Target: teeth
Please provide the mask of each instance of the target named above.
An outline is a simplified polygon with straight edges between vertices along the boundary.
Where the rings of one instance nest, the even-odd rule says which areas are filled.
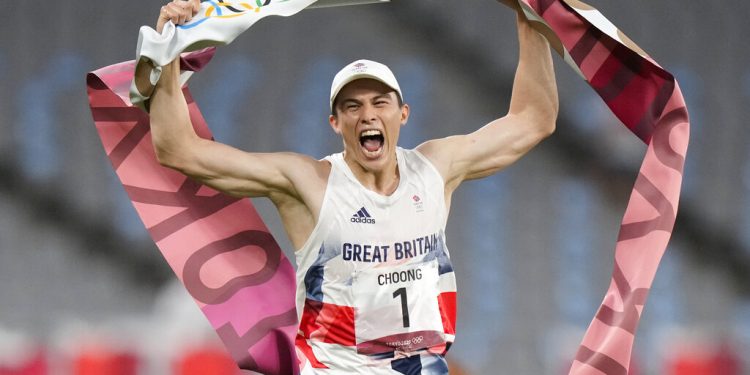
[[[361,133],[361,137],[374,136],[381,135],[381,132],[378,130],[368,130]]]

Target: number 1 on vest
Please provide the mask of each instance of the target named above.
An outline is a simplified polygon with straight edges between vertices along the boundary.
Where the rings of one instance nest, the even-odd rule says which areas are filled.
[[[401,298],[402,315],[403,321],[403,326],[407,329],[410,325],[408,308],[407,299],[406,289],[407,288],[403,287],[396,290],[393,294],[393,298],[400,296]]]

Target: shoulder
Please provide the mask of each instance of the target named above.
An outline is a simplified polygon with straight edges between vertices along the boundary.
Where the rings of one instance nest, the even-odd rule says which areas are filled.
[[[423,151],[418,148],[410,149],[405,149],[399,148],[399,157],[404,159],[405,163],[411,168],[422,168],[429,167],[430,169],[434,169],[434,163]]]
[[[332,165],[328,158],[318,160],[307,155],[288,152],[276,153],[276,162],[280,163],[279,168],[285,176],[290,185],[288,189],[273,192],[268,196],[282,213],[290,208],[305,206],[315,218],[320,209],[332,169]]]
[[[442,190],[445,185],[445,181],[443,176],[432,160],[422,153],[419,149],[415,148],[416,149],[402,149],[399,157],[404,159],[404,166],[408,173],[416,175],[425,182],[430,185],[439,185],[442,192]]]
[[[275,201],[285,197],[303,200],[311,194],[315,194],[325,188],[331,168],[331,163],[324,159],[319,160],[307,155],[291,152],[276,152],[267,154],[255,154],[259,157],[252,162],[264,164],[257,167],[259,168],[268,168],[275,171],[278,180],[285,181],[278,189],[271,189],[268,195],[271,199]]]
[[[280,165],[289,179],[296,185],[319,182],[326,182],[332,168],[330,158],[316,159],[307,155],[290,152],[277,153],[278,157],[277,161]]]
[[[423,143],[414,149],[425,158],[437,171],[447,187],[454,182],[455,178],[451,175],[451,168],[454,160],[453,156],[457,151],[457,147],[462,143],[464,136],[458,135],[448,137],[430,140]]]

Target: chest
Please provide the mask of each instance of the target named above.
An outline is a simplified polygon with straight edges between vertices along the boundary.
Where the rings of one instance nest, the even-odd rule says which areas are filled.
[[[331,234],[343,243],[355,240],[366,240],[390,243],[402,241],[407,241],[435,233],[444,226],[445,221],[442,197],[416,185],[411,185],[396,197],[379,197],[356,189],[346,190],[339,190],[333,193],[327,208],[332,219]]]

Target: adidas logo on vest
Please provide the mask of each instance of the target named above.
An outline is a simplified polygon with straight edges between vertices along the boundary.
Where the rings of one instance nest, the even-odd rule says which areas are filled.
[[[356,223],[375,224],[375,221],[364,207],[363,207],[355,213],[350,220],[351,222]]]

